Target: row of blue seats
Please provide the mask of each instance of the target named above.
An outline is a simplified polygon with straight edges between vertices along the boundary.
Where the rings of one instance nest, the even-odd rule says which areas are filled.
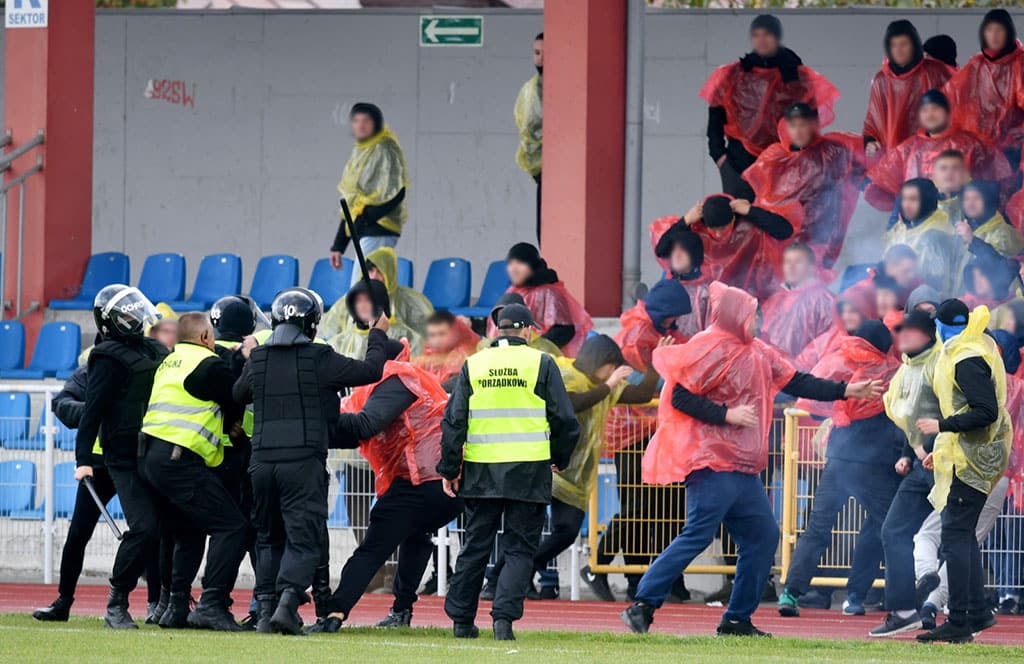
[[[0,447],[8,449],[41,450],[45,448],[45,425],[46,409],[41,413],[36,427],[31,429],[31,408],[30,395],[26,393],[0,393]],[[75,430],[69,429],[54,417],[55,430],[54,437],[54,449],[75,450]]]
[[[206,310],[221,296],[242,292],[242,260],[235,254],[214,254],[202,258],[191,295],[185,299],[186,260],[180,253],[158,253],[146,258],[137,287],[153,302],[167,302],[175,311]],[[476,309],[470,308],[471,265],[462,258],[443,258],[431,262],[424,286],[424,293],[438,309],[474,309],[468,315],[486,316],[486,311],[509,286],[503,264],[498,260],[489,266]],[[48,307],[59,310],[88,310],[100,289],[112,283],[129,283],[130,260],[124,253],[106,252],[91,256],[77,294],[73,299],[52,300]],[[296,257],[285,255],[273,255],[260,258],[248,293],[261,308],[268,309],[277,292],[298,285],[299,263]],[[345,257],[341,270],[334,270],[326,258],[315,262],[307,287],[319,293],[328,308],[347,292],[354,267],[353,261]],[[398,280],[401,285],[413,287],[413,263],[407,259],[399,258]]]
[[[66,378],[75,370],[81,349],[81,329],[76,323],[55,321],[44,324],[41,328],[29,364],[25,367],[26,345],[26,332],[21,322],[13,320],[0,321],[0,379],[19,379],[38,380],[49,377]]]
[[[7,517],[17,519],[43,519],[45,515],[45,502],[38,507],[35,506],[37,469],[33,462],[21,459],[0,462],[0,517]],[[54,518],[70,518],[74,509],[77,487],[77,483],[74,479],[75,461],[69,461],[54,465]],[[113,519],[118,520],[123,519],[124,515],[118,497],[114,496],[105,506]]]

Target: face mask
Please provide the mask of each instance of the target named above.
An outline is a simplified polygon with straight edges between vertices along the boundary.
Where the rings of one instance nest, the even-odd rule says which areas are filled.
[[[946,324],[940,321],[936,320],[936,326],[940,339],[945,342],[963,332],[966,327],[966,323],[950,324]]]

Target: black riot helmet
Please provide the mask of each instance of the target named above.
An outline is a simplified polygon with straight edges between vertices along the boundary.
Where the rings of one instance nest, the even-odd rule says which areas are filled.
[[[304,288],[290,288],[278,293],[272,304],[271,311],[272,324],[274,328],[281,324],[291,324],[300,328],[304,334],[311,339],[315,338],[323,313],[323,306],[322,301],[316,293]]]
[[[230,341],[241,341],[244,337],[253,334],[258,324],[262,324],[266,327],[271,327],[271,322],[251,298],[244,295],[229,295],[221,298],[214,303],[210,310],[210,320],[216,331],[217,338]]]
[[[152,303],[136,288],[121,284],[113,284],[105,287],[98,292],[94,300],[93,313],[95,323],[100,334],[105,339],[118,339],[143,335],[147,326],[160,319],[159,313]]]

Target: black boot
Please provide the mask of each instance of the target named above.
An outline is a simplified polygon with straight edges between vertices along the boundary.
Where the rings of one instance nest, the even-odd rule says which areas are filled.
[[[323,565],[317,567],[314,573],[311,591],[312,599],[315,609],[315,614],[318,619],[325,618],[330,613],[327,603],[332,594],[330,585],[329,566]]]
[[[108,597],[108,602],[104,622],[107,627],[117,629],[137,629],[138,627],[134,622],[128,610],[129,601],[127,592],[111,588]]]
[[[279,599],[275,594],[257,595],[258,610],[258,617],[256,627],[256,633],[268,634],[272,633],[271,624],[271,618],[276,608]]]
[[[166,611],[170,600],[170,593],[169,588],[161,587],[159,599],[154,608],[151,616],[147,616],[146,623],[159,625],[163,615]]]
[[[47,607],[37,609],[32,613],[32,617],[40,621],[61,621],[66,622],[69,618],[70,609],[73,603],[73,598],[66,598],[60,595],[52,604]]]
[[[188,627],[189,605],[191,598],[189,592],[168,592],[168,601],[166,609],[164,610],[158,623],[159,627],[167,629],[183,629]]]
[[[281,595],[280,601],[274,611],[270,621],[272,631],[278,633],[296,635],[302,634],[303,625],[302,620],[298,613],[298,607],[309,599],[303,594],[293,588],[288,588]]]
[[[343,624],[343,619],[339,617],[339,613],[334,615],[330,615],[317,619],[316,623],[305,630],[305,634],[328,633],[335,633],[339,631]]]
[[[493,630],[494,640],[502,641],[506,640],[510,641],[515,640],[511,621],[504,619],[495,619],[493,623]]]
[[[229,611],[227,594],[222,590],[215,588],[206,588],[203,592],[195,608],[188,616],[188,625],[193,628],[200,629],[207,629],[215,631],[234,632],[243,631]]]
[[[411,626],[412,609],[396,610],[392,608],[384,619],[377,623],[375,627],[388,628],[394,628],[407,627]]]

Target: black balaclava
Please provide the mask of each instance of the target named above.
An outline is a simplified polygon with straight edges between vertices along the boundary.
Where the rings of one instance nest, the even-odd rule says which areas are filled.
[[[706,198],[703,205],[703,224],[709,228],[720,228],[730,225],[735,219],[735,214],[731,208],[729,198],[725,196],[717,195]]]
[[[997,8],[989,11],[984,17],[979,29],[979,40],[982,53],[990,60],[996,60],[1012,52],[1016,49],[1016,43],[1017,35],[1015,25],[1010,14],[1005,9]],[[1002,25],[1006,31],[1007,37],[1006,44],[1004,48],[1000,53],[990,56],[986,50],[984,39],[984,30],[989,23],[996,23]]]
[[[884,39],[885,52],[889,62],[888,67],[894,74],[901,75],[916,67],[923,57],[923,48],[920,36],[914,25],[908,20],[898,20],[892,22],[887,26]],[[914,49],[914,53],[910,62],[903,66],[896,65],[891,56],[890,45],[892,39],[898,36],[906,36],[911,39]]]
[[[956,68],[958,55],[956,41],[948,35],[940,34],[932,37],[925,41],[923,47],[924,52],[933,58],[946,64],[951,67]]]
[[[350,113],[350,118],[358,114],[363,114],[367,115],[373,120],[374,126],[374,133],[375,135],[381,131],[384,125],[383,114],[379,107],[371,103],[363,102],[358,102],[352,106]]]
[[[360,280],[350,288],[346,296],[346,307],[351,317],[355,322],[358,328],[364,330],[368,329],[368,325],[357,319],[355,309],[355,299],[358,294],[371,294],[372,300],[378,309],[383,311],[386,316],[391,317],[391,307],[387,289],[384,283],[374,279],[370,279],[368,288],[366,280]]]
[[[556,272],[548,267],[547,263],[541,256],[537,247],[529,243],[521,242],[512,246],[507,254],[506,261],[515,260],[529,265],[532,271],[532,275],[523,286],[530,287],[555,283],[559,280]]]
[[[984,210],[980,218],[973,218],[967,217],[966,212],[964,215],[972,229],[976,229],[994,216],[998,212],[999,202],[999,186],[994,182],[987,180],[973,180],[964,186],[963,191],[965,193],[969,190],[977,191],[981,196],[984,202]],[[960,201],[963,201],[963,192]]]
[[[912,187],[917,189],[919,193],[920,203],[920,209],[918,215],[915,219],[903,219],[902,208],[900,204],[900,218],[909,225],[915,225],[922,222],[932,215],[938,209],[939,196],[938,191],[931,179],[918,177],[908,180],[900,187]]]
[[[880,320],[867,320],[862,323],[852,335],[866,340],[882,353],[888,353],[892,344],[892,335],[886,326]]]
[[[673,274],[676,279],[691,280],[699,278],[704,256],[703,243],[700,237],[686,226],[685,221],[680,220],[667,230],[661,237],[655,247],[655,253],[658,258],[669,259],[674,246],[678,244],[687,252],[691,260],[691,271],[685,275]]]
[[[607,364],[612,364],[617,367],[626,364],[621,349],[612,338],[606,335],[595,335],[586,339],[580,349],[574,362],[574,367],[590,378],[594,377],[595,372],[601,367]]]

